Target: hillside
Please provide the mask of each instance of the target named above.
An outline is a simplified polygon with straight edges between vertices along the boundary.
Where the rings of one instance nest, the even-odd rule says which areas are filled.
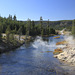
[[[72,24],[72,21],[74,20],[61,20],[57,21],[49,21],[49,26],[55,29],[62,30],[60,29],[67,28],[69,30],[71,30],[72,26],[71,28]],[[48,21],[43,21],[43,26],[45,27],[46,26]],[[39,25],[40,23],[40,21],[35,21],[35,25]],[[24,21],[25,23],[27,22],[25,21]],[[21,22],[22,22],[22,21],[21,20]]]
[[[72,26],[71,28],[72,24],[72,20],[62,20],[58,21],[49,21],[49,26],[51,26],[53,28],[61,30],[62,29],[66,27],[67,29],[71,30]],[[40,21],[35,21],[35,25],[41,24],[40,23]],[[43,21],[43,25],[46,26],[48,21]]]

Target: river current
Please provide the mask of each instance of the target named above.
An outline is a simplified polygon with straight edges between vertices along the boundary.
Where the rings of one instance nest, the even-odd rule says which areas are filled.
[[[52,37],[43,37],[43,39],[40,37],[36,37],[36,39],[31,42],[27,42],[19,48],[16,49],[16,50],[1,54],[0,57],[0,75],[63,75],[63,71],[65,71],[59,66],[62,65],[63,65],[59,60],[53,57],[53,52],[55,48],[56,50],[56,42],[58,42],[64,40],[63,36],[59,36],[61,37],[58,39],[54,39],[53,35]]]

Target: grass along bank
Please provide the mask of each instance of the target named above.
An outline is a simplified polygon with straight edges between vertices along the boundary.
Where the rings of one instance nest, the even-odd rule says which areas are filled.
[[[31,40],[31,36],[26,37],[25,35],[21,35],[20,37],[19,35],[13,35],[13,36],[11,35],[9,36],[9,39],[7,40],[6,34],[2,34],[2,40],[0,41],[0,53],[4,53],[4,52],[7,52],[15,49],[19,47],[25,43],[25,41],[28,41]],[[13,37],[14,36],[14,37]]]

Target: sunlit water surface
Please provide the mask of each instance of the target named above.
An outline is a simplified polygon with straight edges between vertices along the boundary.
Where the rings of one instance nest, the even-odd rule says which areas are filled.
[[[62,37],[58,39],[54,39],[53,37],[42,38],[44,39],[43,41],[41,37],[38,37],[32,42],[27,43],[22,46],[14,51],[8,52],[9,53],[4,53],[0,55],[0,75],[64,75],[62,74],[63,70],[64,69],[60,69],[62,68],[59,66],[63,64],[58,61],[60,60],[57,60],[57,59],[53,57],[53,52],[56,47],[56,42],[63,40],[63,36],[60,36]]]

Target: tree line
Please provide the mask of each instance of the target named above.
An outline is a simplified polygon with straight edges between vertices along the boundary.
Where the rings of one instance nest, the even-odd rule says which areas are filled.
[[[15,34],[24,35],[28,35],[26,36],[30,35],[30,36],[43,35],[41,36],[46,35],[55,34],[56,33],[54,29],[50,27],[50,23],[49,18],[46,25],[44,26],[43,18],[41,16],[40,19],[38,26],[37,24],[36,26],[35,21],[30,21],[32,20],[28,18],[28,20],[26,21],[18,21],[16,16],[15,14],[12,18],[12,15],[10,15],[6,18],[7,17],[1,17],[0,15],[0,42],[2,37],[1,33],[6,33],[7,35],[7,37],[5,38],[9,39],[9,35],[11,34],[11,38],[14,39],[13,35]],[[75,20],[73,20],[72,29],[72,34],[75,35]]]
[[[0,27],[1,33],[6,33],[6,31],[9,27],[12,32],[13,33],[18,34],[29,35],[33,36],[34,35],[48,35],[50,33],[55,33],[55,32],[53,28],[50,28],[49,23],[49,19],[46,27],[43,26],[43,20],[41,16],[40,19],[40,24],[36,25],[35,26],[35,22],[30,20],[29,18],[26,22],[24,21],[17,21],[17,18],[15,14],[13,18],[12,15],[10,15],[6,18],[5,16],[4,18],[0,16]]]
[[[28,20],[26,21],[18,21],[16,16],[15,14],[12,18],[12,15],[10,15],[6,18],[5,16],[4,18],[0,16],[0,41],[2,40],[2,35],[1,34],[4,33],[6,34],[6,38],[7,42],[8,43],[13,40],[16,40],[14,38],[14,34],[18,34],[19,36],[19,41],[20,39],[20,35],[24,35],[29,36],[30,35],[31,36],[42,35],[40,36],[46,35],[55,34],[55,30],[49,26],[50,21],[48,19],[47,24],[46,26],[43,25],[43,21],[42,17],[40,17],[40,21],[38,22],[41,22],[37,25],[36,26],[35,21],[30,21],[32,20],[28,18]]]

